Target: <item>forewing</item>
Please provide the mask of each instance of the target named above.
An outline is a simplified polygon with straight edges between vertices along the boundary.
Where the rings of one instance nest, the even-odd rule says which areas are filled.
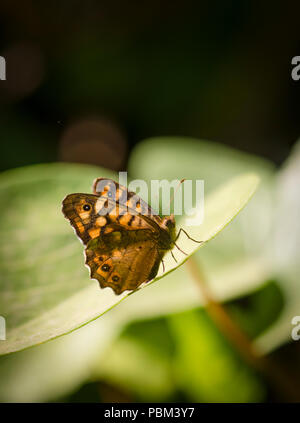
[[[91,240],[118,230],[128,230],[149,229],[155,232],[159,232],[159,227],[150,217],[141,215],[135,210],[130,210],[125,206],[114,201],[104,196],[100,197],[98,195],[77,193],[68,195],[63,201],[62,206],[63,213],[75,230],[84,245],[87,245]],[[91,208],[88,210],[84,209],[87,205]]]
[[[96,209],[96,204],[98,199],[97,195],[77,193],[66,196],[62,203],[62,211],[64,215],[69,221],[75,230],[77,235],[82,241],[86,246],[89,241],[95,237],[96,233],[95,234]],[[88,210],[84,210],[88,206],[91,208]]]
[[[93,186],[93,190],[94,194],[99,195],[104,198],[108,198],[123,206],[127,207],[130,214],[133,214],[133,210],[139,214],[145,216],[159,224],[161,223],[161,219],[157,212],[151,208],[148,204],[135,193],[127,190],[125,186],[119,184],[111,179],[99,178],[95,180]]]
[[[107,224],[113,227],[121,229],[132,230],[149,229],[155,232],[159,232],[159,226],[158,222],[149,215],[141,215],[137,209],[133,209],[127,206],[117,202],[111,199],[104,195],[99,197],[95,206],[96,212],[98,216],[105,216]]]

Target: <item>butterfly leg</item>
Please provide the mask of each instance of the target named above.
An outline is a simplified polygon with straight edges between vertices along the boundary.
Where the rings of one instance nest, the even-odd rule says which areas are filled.
[[[175,239],[175,243],[177,241],[179,237],[182,230],[182,229],[181,227]]]
[[[176,263],[177,263],[177,260],[174,255],[172,251],[171,250],[171,254]]]
[[[176,242],[180,235],[181,231],[185,233],[186,236],[191,240],[197,243],[202,243],[205,241],[200,241],[196,240],[189,236],[189,234],[182,228],[181,227],[176,237],[175,242]]]
[[[182,250],[181,250],[179,246],[175,243],[176,248],[180,251],[185,255],[187,256],[189,254],[186,253]]]

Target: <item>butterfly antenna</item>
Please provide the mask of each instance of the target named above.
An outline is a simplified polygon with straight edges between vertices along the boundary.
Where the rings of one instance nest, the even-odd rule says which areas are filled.
[[[188,254],[182,250],[181,250],[179,246],[175,243],[174,245],[176,246],[178,250],[182,252],[183,254],[187,256]]]
[[[180,186],[185,180],[185,178],[181,179],[173,193],[171,197],[170,198],[169,203],[169,207],[174,199],[174,197]],[[158,195],[157,193],[156,198],[159,197],[159,193]]]
[[[181,179],[173,193],[170,199],[169,204],[170,205],[173,201],[176,193],[180,187],[182,183],[187,179],[184,178],[182,179]]]

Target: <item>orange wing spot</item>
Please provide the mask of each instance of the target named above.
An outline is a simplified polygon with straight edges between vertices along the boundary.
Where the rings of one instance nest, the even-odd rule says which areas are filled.
[[[103,216],[101,216],[97,218],[96,221],[96,225],[102,227],[106,225],[107,223],[107,221],[105,217]]]
[[[90,212],[80,212],[79,214],[81,219],[86,221],[90,219]]]
[[[105,227],[104,234],[108,234],[114,231],[114,229],[110,227],[107,227],[106,229]]]
[[[122,225],[128,225],[128,223],[131,219],[131,215],[129,213],[125,213],[127,214],[122,215],[119,220]]]
[[[135,204],[135,201],[131,200],[133,199],[128,199],[126,203],[127,207],[134,209],[138,209],[137,208]]]
[[[92,260],[96,265],[99,265],[100,263],[99,257],[95,256]]]
[[[110,192],[110,186],[108,185],[104,187],[102,195],[105,197],[108,197],[108,193]]]
[[[98,214],[101,210],[101,216],[104,216],[102,215],[107,214],[106,210],[107,208],[104,203],[102,198],[101,197],[96,201],[95,206],[95,213]],[[102,210],[104,206],[104,213]]]
[[[91,238],[93,239],[97,237],[99,237],[100,233],[100,228],[96,228],[94,229],[90,229],[88,232]]]
[[[79,220],[76,224],[77,227],[80,233],[82,233],[86,230],[85,229],[83,225]]]
[[[119,214],[119,207],[116,206],[115,208],[110,211],[109,216],[111,219],[111,220],[115,221],[117,217]]]
[[[142,227],[148,227],[147,223],[142,219],[140,217],[137,223],[137,226]]]
[[[102,270],[100,266],[99,266],[96,271],[96,273],[97,273],[102,276],[104,277],[108,274]]]

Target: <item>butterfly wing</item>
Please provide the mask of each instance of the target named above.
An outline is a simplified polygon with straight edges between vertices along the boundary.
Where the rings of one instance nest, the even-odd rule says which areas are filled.
[[[84,245],[87,245],[89,241],[95,237],[99,231],[98,237],[100,235],[100,231],[96,230],[95,224],[97,216],[96,209],[96,204],[99,197],[95,195],[87,194],[79,194],[71,194],[65,197],[62,204],[62,211],[64,215],[70,222],[79,238],[80,238]]]
[[[85,252],[86,256],[86,263],[90,268],[91,277],[98,280],[102,288],[111,287],[117,295],[127,290],[134,290],[143,283],[153,279],[157,273],[164,252],[159,242],[163,229],[161,228],[162,220],[148,205],[134,193],[130,192],[124,187],[111,180],[106,179],[103,187],[104,178],[99,178],[94,185],[94,194],[70,194],[63,201],[63,213],[75,230],[78,236],[86,246]],[[102,191],[98,189],[100,181],[102,185]]]
[[[88,245],[89,241],[103,235],[122,229],[130,230],[145,229],[150,229],[155,232],[159,233],[159,226],[148,216],[144,216],[134,209],[130,209],[125,205],[120,204],[111,199],[104,196],[78,193],[79,194],[71,194],[65,197],[62,204],[62,209],[63,213],[75,230],[84,245]]]
[[[151,215],[144,215],[139,212],[136,208],[132,208],[125,204],[120,203],[113,200],[104,195],[101,195],[98,200],[96,207],[96,211],[98,215],[105,216],[108,224],[112,224],[116,227],[119,227],[120,229],[133,230],[150,229],[155,232],[159,232],[160,229],[159,224]],[[161,221],[160,217],[157,218]]]
[[[100,239],[92,241],[85,250],[86,256],[86,263],[90,269],[90,277],[99,281],[101,288],[109,287],[113,289],[116,295],[118,295],[127,290],[135,290],[143,283],[149,281],[154,278],[157,273],[163,254],[158,250],[156,241],[151,238],[151,232],[146,232],[141,235],[141,231],[137,231],[129,235],[128,232],[124,232],[120,231],[104,236]]]
[[[143,200],[135,193],[130,191],[124,186],[116,182],[111,179],[103,178],[99,178],[94,181],[93,190],[94,194],[99,195],[103,198],[109,198],[117,203],[126,207],[132,214],[133,210],[139,214],[143,216],[147,216],[159,225],[162,221],[162,220],[156,211],[153,209]]]

